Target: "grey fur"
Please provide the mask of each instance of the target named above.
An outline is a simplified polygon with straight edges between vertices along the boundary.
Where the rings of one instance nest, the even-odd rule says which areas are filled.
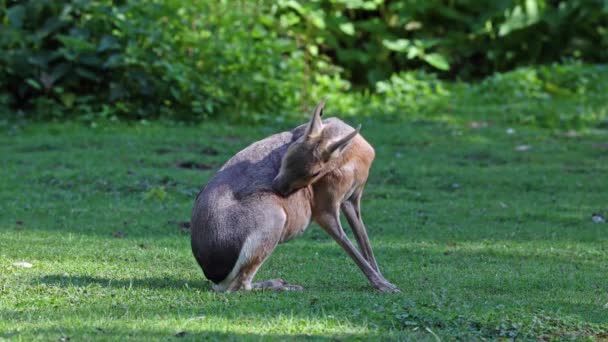
[[[192,214],[192,251],[207,278],[216,284],[222,284],[218,289],[225,290],[238,290],[241,285],[233,285],[235,281],[242,281],[245,289],[251,289],[249,282],[263,261],[272,251],[277,244],[288,240],[300,233],[308,226],[312,216],[312,187],[293,188],[288,174],[284,179],[279,174],[287,151],[290,146],[305,139],[311,123],[297,127],[291,131],[276,134],[256,142],[239,152],[224,165],[197,196]],[[369,262],[354,255],[341,242],[337,240],[355,260],[376,288],[385,290],[391,287],[397,289],[380,275],[368,242],[369,253],[363,246],[364,258],[372,258]],[[327,145],[353,133],[353,128],[338,119],[333,118],[322,121],[323,137],[334,137],[334,139],[322,139],[317,143]],[[251,256],[242,254],[245,244],[259,260],[246,263]],[[333,168],[332,163],[328,162],[322,174],[312,181],[317,180]],[[277,284],[282,282],[270,281],[263,284]],[[242,280],[226,279],[230,277],[241,277]],[[316,117],[317,121],[322,113],[322,104],[321,109]],[[340,149],[347,145],[347,140]],[[284,172],[292,174],[292,170]],[[237,266],[237,260],[242,263]]]

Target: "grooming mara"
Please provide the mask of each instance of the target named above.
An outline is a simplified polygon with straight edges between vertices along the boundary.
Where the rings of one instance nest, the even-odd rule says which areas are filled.
[[[276,134],[254,143],[231,158],[208,183],[196,199],[192,215],[192,251],[206,277],[213,282],[215,291],[231,291],[257,289],[300,290],[302,286],[285,283],[281,278],[252,283],[256,272],[278,244],[289,240],[304,231],[312,219],[320,225],[350,256],[375,288],[381,291],[399,291],[396,287],[387,281],[381,274],[375,259],[360,212],[360,200],[374,156],[374,150],[359,133],[359,129],[355,129],[337,118],[322,120],[324,100],[315,108],[310,122],[287,132]],[[344,214],[355,236],[359,249],[355,248],[344,232],[339,219],[340,211]]]

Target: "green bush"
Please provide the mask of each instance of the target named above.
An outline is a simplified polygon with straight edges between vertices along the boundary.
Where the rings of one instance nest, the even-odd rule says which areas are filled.
[[[263,6],[249,1],[209,1],[193,2],[170,0],[137,1],[83,0],[60,1],[44,0],[31,0],[5,3],[2,19],[4,31],[0,38],[0,48],[7,53],[0,54],[0,63],[5,66],[0,70],[1,92],[10,94],[10,104],[38,117],[65,117],[73,113],[87,117],[112,116],[131,118],[165,117],[194,120],[214,116],[229,115],[251,119],[253,114],[266,113],[279,114],[298,105],[305,72],[304,60],[293,42],[278,35],[263,23]]]
[[[421,68],[440,73],[442,77],[471,79],[510,70],[522,65],[543,64],[560,61],[565,57],[572,57],[594,63],[608,61],[608,6],[603,0],[499,0],[495,1],[475,0],[446,1],[442,0],[417,1],[361,0],[281,0],[275,8],[276,15],[288,34],[307,45],[311,51],[326,54],[347,71],[348,78],[358,84],[371,85],[378,81],[387,79],[395,72]]]
[[[598,124],[608,119],[607,95],[605,90],[608,86],[608,68],[603,65],[589,65],[573,62],[533,67],[524,67],[505,73],[496,73],[480,82],[472,84],[461,84],[462,91],[454,91],[453,101],[461,108],[461,112],[474,111],[481,107],[488,116],[501,117],[508,122],[560,129],[578,129]]]
[[[509,101],[533,101],[540,106],[549,99],[577,97],[583,109],[544,115],[543,125],[603,116],[594,109],[603,98],[597,94],[600,82],[595,71],[576,63],[559,64],[548,67],[535,65],[564,59],[597,62],[608,61],[608,7],[600,0],[551,1],[547,0],[454,1],[324,0],[231,0],[209,1],[155,0],[144,2],[133,0],[0,0],[2,31],[0,38],[0,112],[15,113],[32,118],[115,118],[142,119],[161,117],[182,120],[202,120],[213,116],[247,121],[282,120],[292,114],[305,111],[319,99],[327,97],[341,116],[368,113],[404,116],[442,112],[453,93],[440,79],[488,78],[471,88],[479,92],[475,102],[485,102],[485,94],[510,94]],[[522,122],[539,122],[540,114],[521,114]]]
[[[376,83],[376,91],[379,96],[386,99],[383,103],[383,107],[385,111],[394,111],[405,110],[409,112],[415,112],[423,114],[435,113],[445,104],[445,100],[450,94],[444,83],[437,79],[436,75],[422,72],[403,72],[398,74],[394,74],[388,81],[380,81]]]

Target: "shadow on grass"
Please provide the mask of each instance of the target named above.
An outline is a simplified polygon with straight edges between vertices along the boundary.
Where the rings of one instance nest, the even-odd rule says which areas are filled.
[[[57,274],[44,276],[37,280],[37,282],[48,285],[63,287],[85,287],[95,285],[103,287],[122,288],[130,288],[134,287],[139,288],[164,289],[180,289],[189,288],[205,290],[211,290],[211,283],[203,280],[201,274],[201,280],[189,281],[178,279],[153,277],[147,278],[119,279],[114,279],[104,278],[82,275],[71,276],[67,275],[59,275]]]
[[[247,324],[259,324],[263,327],[273,320],[292,319],[314,322],[322,321],[331,316],[354,327],[366,328],[369,320],[379,322],[383,328],[393,327],[401,334],[409,334],[411,326],[402,326],[401,319],[394,314],[408,313],[417,324],[430,327],[439,334],[458,331],[471,333],[475,337],[494,338],[504,335],[495,327],[507,324],[508,331],[532,338],[532,330],[513,328],[510,324],[518,320],[529,321],[538,315],[547,323],[542,331],[557,333],[559,338],[563,334],[595,334],[597,328],[589,324],[606,324],[601,306],[583,302],[568,296],[582,290],[570,285],[545,279],[546,273],[528,277],[515,277],[514,282],[507,282],[514,276],[505,273],[503,278],[480,271],[481,278],[471,282],[454,281],[452,285],[442,285],[447,279],[429,273],[423,276],[429,277],[432,284],[421,286],[431,288],[433,293],[445,288],[447,295],[438,299],[424,298],[429,290],[415,286],[404,293],[386,297],[381,294],[375,295],[370,288],[363,286],[360,291],[369,293],[363,296],[354,291],[352,284],[343,283],[338,290],[334,287],[312,287],[303,292],[287,294],[261,293],[208,296],[199,292],[194,294],[191,301],[172,301],[187,295],[194,289],[210,293],[210,283],[203,280],[187,280],[157,277],[112,280],[108,278],[82,275],[72,276],[48,275],[35,279],[32,285],[41,284],[65,288],[96,286],[114,289],[146,289],[167,290],[171,293],[182,292],[177,296],[146,303],[137,300],[124,302],[123,306],[114,308],[117,319],[122,313],[121,308],[134,314],[127,321],[143,319],[154,321],[160,313],[172,313],[178,323],[174,331],[170,328],[143,332],[102,327],[98,332],[96,326],[86,323],[86,330],[70,329],[43,331],[38,334],[55,338],[74,336],[111,339],[123,337],[161,339],[175,338],[199,340],[204,339],[236,340],[285,339],[367,339],[375,338],[367,333],[343,335],[300,335],[301,331],[296,330],[293,335],[277,333],[246,334]],[[352,316],[353,305],[331,304],[320,304],[317,298],[333,294],[347,303],[356,298],[354,306],[365,306],[372,302],[388,310],[395,309],[387,303],[401,303],[395,312],[387,311],[387,315],[375,313],[370,319],[367,314]],[[66,317],[88,317],[91,311],[97,311],[95,304],[87,304],[77,308],[52,308],[53,315],[57,315],[57,310],[63,311]],[[473,293],[484,298],[484,304],[476,303],[485,313],[480,316],[472,314],[468,305],[462,305],[464,299]],[[235,333],[226,333],[213,328],[214,324],[233,322],[237,324]],[[439,251],[428,253],[449,263],[442,266],[454,269],[459,268],[449,262],[451,255],[445,255]],[[17,318],[24,313],[0,310],[0,318]],[[534,295],[546,291],[554,292],[557,296],[553,299],[541,298]],[[184,324],[202,314],[211,322]],[[413,306],[409,291],[419,292]],[[412,284],[420,283],[420,275],[412,274]],[[545,319],[543,312],[560,312]],[[499,305],[508,307],[505,313],[495,308]],[[44,308],[31,308],[40,316]],[[118,298],[130,298],[125,294],[118,294]],[[471,256],[466,253],[461,256],[468,260]],[[464,318],[453,319],[447,313],[460,317]],[[458,293],[463,288],[467,289],[465,294]],[[184,330],[184,336],[174,336]],[[533,294],[532,299],[523,293]],[[487,253],[475,252],[473,256]],[[515,257],[514,263],[519,263],[519,258]],[[556,291],[562,286],[566,291]],[[515,315],[509,319],[509,312]]]
[[[27,339],[32,338],[59,341],[68,341],[74,338],[81,340],[99,339],[113,341],[120,341],[126,339],[132,340],[155,341],[159,340],[190,341],[201,341],[205,340],[220,341],[248,341],[275,340],[280,341],[293,340],[300,341],[319,340],[330,341],[355,340],[365,339],[366,335],[354,334],[343,334],[327,335],[305,334],[255,333],[230,333],[210,330],[201,332],[202,331],[181,330],[177,331],[163,330],[139,329],[124,329],[106,328],[90,326],[76,329],[69,327],[64,327],[53,329],[34,329],[25,333],[17,331],[0,332],[0,339],[19,339],[23,338]]]

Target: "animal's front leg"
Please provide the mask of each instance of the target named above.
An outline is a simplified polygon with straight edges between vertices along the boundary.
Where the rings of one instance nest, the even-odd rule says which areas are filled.
[[[333,213],[323,213],[315,218],[317,222],[347,253],[356,263],[357,265],[375,288],[380,291],[385,292],[399,292],[398,288],[386,280],[374,269],[349,240],[344,231],[339,220],[339,212],[337,207]]]

